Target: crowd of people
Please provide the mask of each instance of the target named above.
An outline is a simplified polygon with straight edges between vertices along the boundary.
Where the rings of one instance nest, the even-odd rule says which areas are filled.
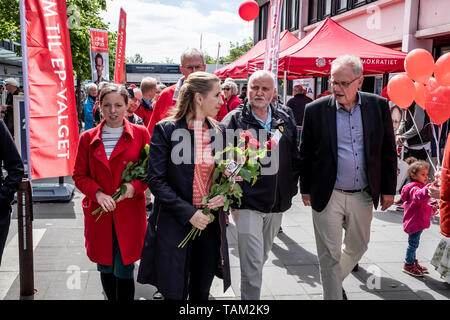
[[[430,226],[430,220],[439,208],[442,239],[431,262],[449,284],[450,220],[449,155],[444,158],[442,171],[430,173],[431,127],[429,118],[423,109],[413,105],[407,114],[389,105],[387,98],[360,91],[364,80],[362,62],[358,57],[342,56],[333,61],[329,81],[331,90],[315,100],[309,99],[301,85],[294,86],[294,97],[284,106],[278,101],[274,76],[269,71],[256,71],[239,94],[238,85],[230,78],[222,82],[217,76],[207,73],[203,54],[194,48],[182,52],[180,69],[183,77],[175,84],[166,88],[150,77],[143,78],[139,87],[118,85],[105,82],[86,85],[87,98],[83,106],[84,131],[81,135],[73,175],[74,184],[85,196],[82,202],[85,220],[86,255],[97,265],[103,289],[108,300],[132,300],[134,296],[134,263],[140,259],[137,282],[156,286],[158,296],[168,300],[207,300],[214,276],[222,278],[224,291],[231,285],[226,228],[230,214],[236,224],[241,276],[240,282],[241,298],[245,300],[260,300],[263,268],[281,225],[283,213],[291,208],[293,198],[299,191],[304,205],[311,208],[324,299],[342,300],[347,298],[342,283],[368,249],[374,209],[386,210],[393,205],[397,189],[398,146],[405,147],[409,169],[400,197],[404,210],[404,231],[409,235],[403,271],[413,276],[423,276],[428,270],[418,262],[415,255],[422,231]],[[256,132],[253,136],[261,145],[271,138],[276,140],[276,148],[261,162],[261,170],[255,182],[239,181],[243,196],[241,203],[234,202],[228,210],[223,210],[226,200],[223,194],[203,202],[214,182],[217,164],[214,156],[229,140],[228,131],[237,135],[245,130]],[[23,172],[14,152],[7,152],[14,144],[4,124],[0,123],[0,153],[8,175],[1,179],[0,206],[2,216],[10,212],[11,197]],[[129,162],[137,162],[145,144],[149,144],[147,183],[138,179],[126,183],[118,200],[112,197],[122,184],[122,173]],[[178,246],[194,226],[202,233],[183,247]],[[446,146],[445,154],[450,154],[450,147],[438,142],[437,155]],[[106,212],[99,220],[92,213],[100,207]],[[211,217],[202,213],[203,208],[216,209]],[[0,250],[4,233],[1,228]],[[234,137],[230,143],[238,145]],[[393,115],[400,111],[400,118]]]

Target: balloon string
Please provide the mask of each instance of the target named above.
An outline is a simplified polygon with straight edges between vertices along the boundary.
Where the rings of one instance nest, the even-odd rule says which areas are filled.
[[[414,117],[408,107],[407,111],[409,112],[410,117],[411,117],[416,130],[422,145],[425,145],[425,143],[424,143],[417,125],[415,121]],[[423,148],[427,155],[428,159],[428,160],[434,171],[435,172],[436,172],[436,168],[434,165],[430,155],[428,151],[427,151],[424,146],[424,148]],[[432,126],[433,137],[436,139],[435,133],[433,128],[431,119],[430,118],[430,122],[423,126],[430,125]],[[417,109],[417,104],[416,107]],[[425,110],[424,111],[425,113]]]

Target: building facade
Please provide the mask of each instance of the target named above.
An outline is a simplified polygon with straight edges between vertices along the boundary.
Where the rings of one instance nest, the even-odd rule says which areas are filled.
[[[408,52],[416,48],[423,48],[432,53],[435,59],[450,51],[450,15],[445,13],[450,9],[450,1],[446,0],[284,0],[282,23],[282,30],[288,29],[294,34],[302,38],[313,30],[326,18],[331,18],[347,29],[364,38],[379,44],[404,52]],[[254,23],[254,42],[266,38],[269,6],[269,0],[257,0],[260,7],[260,14]],[[379,93],[380,87],[387,81],[381,77],[366,77],[364,90]],[[319,78],[316,82],[316,94],[326,90],[327,82]]]
[[[15,53],[16,48],[17,48],[21,45],[10,40],[0,40],[0,84],[7,78],[13,77],[18,81],[20,85],[23,85],[22,62],[22,58],[17,56]]]

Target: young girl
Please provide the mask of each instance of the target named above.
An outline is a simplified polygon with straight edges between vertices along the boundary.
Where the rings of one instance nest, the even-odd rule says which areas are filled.
[[[430,227],[430,217],[434,214],[434,210],[429,204],[430,198],[428,190],[432,183],[426,184],[428,181],[429,164],[425,161],[420,160],[410,163],[408,170],[408,176],[411,182],[402,187],[401,198],[404,203],[404,212],[403,223],[404,231],[409,234],[408,241],[408,245],[403,272],[407,273],[414,276],[420,277],[429,272],[427,268],[419,265],[416,256],[416,251],[419,245],[420,237],[423,230]]]

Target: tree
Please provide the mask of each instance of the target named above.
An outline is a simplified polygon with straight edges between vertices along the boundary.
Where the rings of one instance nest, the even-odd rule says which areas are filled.
[[[77,108],[79,125],[81,129],[81,114],[83,101],[81,101],[81,84],[86,80],[91,79],[90,48],[90,38],[89,29],[94,28],[108,30],[109,25],[103,22],[99,13],[106,10],[106,0],[66,0],[68,17],[69,32],[70,36],[73,70],[77,80],[76,86]],[[0,40],[9,39],[20,42],[20,23],[19,0],[0,0]],[[117,32],[109,32],[109,62],[110,78],[114,73],[116,44],[118,35]],[[16,54],[21,55],[20,49]]]
[[[138,53],[137,53],[132,57],[127,57],[126,60],[127,63],[145,63],[142,56]]]
[[[16,41],[20,40],[20,19],[19,4],[19,0],[0,0],[0,40],[6,39],[10,39]]]
[[[230,51],[228,56],[220,57],[219,58],[219,64],[225,64],[230,63],[234,61],[244,54],[253,47],[253,41],[250,37],[249,39],[243,41],[241,45],[239,42],[230,42]],[[204,53],[205,59],[206,64],[216,64],[217,57],[216,59],[212,57],[206,53]]]

